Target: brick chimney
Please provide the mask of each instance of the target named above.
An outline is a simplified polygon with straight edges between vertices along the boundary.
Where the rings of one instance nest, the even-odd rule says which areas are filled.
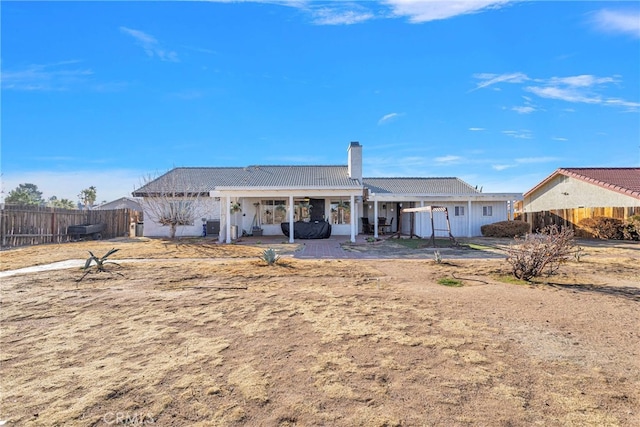
[[[351,179],[355,179],[362,183],[362,146],[357,142],[351,142],[348,149],[348,174]]]

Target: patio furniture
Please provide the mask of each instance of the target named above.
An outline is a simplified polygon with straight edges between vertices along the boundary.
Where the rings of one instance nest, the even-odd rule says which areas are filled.
[[[388,224],[384,222],[379,221],[384,219],[386,222],[386,218],[379,218],[378,228],[379,232],[379,234],[384,234],[387,232],[391,232],[392,225],[393,221],[393,217],[390,222]]]
[[[364,234],[373,234],[374,230],[373,224],[370,223],[368,218],[367,217],[363,217],[361,218],[362,224],[362,230]]]

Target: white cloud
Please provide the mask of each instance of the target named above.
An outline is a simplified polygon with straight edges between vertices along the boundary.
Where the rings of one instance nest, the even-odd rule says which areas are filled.
[[[446,19],[461,15],[476,13],[490,9],[495,9],[506,6],[511,1],[507,0],[471,0],[467,1],[461,0],[437,1],[421,0],[384,0],[383,3],[391,7],[394,15],[408,17],[410,22],[417,23]]]
[[[351,9],[345,10],[332,7],[324,7],[319,9],[314,9],[312,12],[314,23],[320,25],[350,25],[360,23],[374,18],[374,14],[372,12],[365,10],[357,10]]]
[[[15,70],[3,71],[1,76],[2,84],[2,89],[33,91],[52,91],[67,90],[80,83],[86,83],[89,76],[93,75],[93,70],[85,68],[79,68],[75,65],[81,62],[77,60],[71,60],[47,64],[33,64],[21,70]]]
[[[515,167],[517,165],[511,165],[499,164],[497,165],[492,165],[492,168],[497,171],[501,171],[506,169]]]
[[[401,116],[399,115],[401,114],[393,112],[395,113],[390,113],[385,115],[381,118],[378,121],[378,125],[381,125],[390,122],[394,120],[398,117]]]
[[[210,0],[208,1],[227,3],[236,2],[240,3],[247,2],[266,3],[297,8],[311,15],[314,24],[323,25],[348,25],[355,24],[378,18],[391,18],[406,17],[410,23],[419,23],[452,18],[457,16],[481,12],[493,9],[497,9],[522,0],[449,0],[445,1],[417,0],[345,1],[336,1],[318,2],[311,0]]]
[[[472,91],[503,83],[517,84],[525,82],[533,82],[533,84],[523,87],[523,90],[541,98],[562,100],[567,102],[576,103],[597,104],[607,106],[623,108],[630,112],[634,112],[640,109],[640,103],[612,97],[607,97],[601,94],[609,85],[621,83],[620,76],[599,77],[594,75],[584,74],[561,77],[551,77],[546,79],[530,78],[521,72],[501,74],[479,73],[472,76],[480,81]],[[525,97],[525,106],[510,108],[521,114],[527,114],[539,109],[530,101],[531,97]]]
[[[560,160],[559,158],[555,157],[550,157],[546,156],[548,157],[539,157],[519,158],[515,159],[516,162],[520,164],[544,163],[554,162]]]
[[[568,141],[568,139],[563,137],[553,137],[550,139],[557,141]]]
[[[508,136],[518,139],[532,139],[533,137],[530,130],[521,130],[517,131],[513,130],[504,130],[506,131],[502,131],[502,133]]]
[[[594,13],[591,17],[592,24],[595,24],[596,28],[604,32],[627,34],[640,39],[640,10],[614,10],[604,9]]]
[[[460,162],[463,159],[459,156],[451,155],[445,155],[447,156],[443,156],[434,158],[434,162],[441,164],[451,164]]]
[[[531,86],[523,89],[543,98],[557,99],[569,102],[580,103],[597,104],[602,102],[602,98],[592,95],[590,96],[586,93],[573,88],[565,88],[554,86],[548,86],[544,87],[536,86]]]
[[[156,57],[163,61],[175,62],[179,62],[177,52],[164,49],[154,37],[142,31],[128,28],[121,25],[120,31],[134,38],[139,46],[141,46],[149,57]]]
[[[553,77],[547,81],[549,85],[565,85],[571,87],[590,87],[598,85],[602,85],[608,83],[614,83],[618,80],[611,77],[598,77],[591,75],[577,75],[579,76],[559,77]]]
[[[535,111],[535,108],[534,108],[530,106],[515,106],[517,107],[512,107],[512,110],[517,112],[520,114],[529,114]]]
[[[519,72],[514,73],[500,74],[483,73],[475,74],[474,77],[480,81],[474,90],[475,90],[491,86],[500,83],[520,83],[529,80],[526,74]]]

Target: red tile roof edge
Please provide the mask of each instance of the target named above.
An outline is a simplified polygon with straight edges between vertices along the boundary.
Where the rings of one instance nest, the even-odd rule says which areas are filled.
[[[559,168],[538,184],[524,194],[525,198],[548,182],[554,177],[559,174],[575,178],[585,182],[593,184],[603,188],[617,192],[622,194],[640,199],[640,191],[636,191],[613,184],[598,180],[594,178],[588,177],[579,173],[572,171],[573,168]],[[577,169],[625,169],[640,170],[640,168],[574,168]]]

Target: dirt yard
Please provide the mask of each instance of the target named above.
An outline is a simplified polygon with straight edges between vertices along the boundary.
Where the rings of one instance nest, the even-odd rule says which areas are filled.
[[[0,252],[0,271],[85,257],[90,249],[100,256],[113,246],[119,249],[107,271],[83,276],[79,267],[0,276],[0,367],[1,389],[0,424],[10,426],[100,426],[115,425],[212,426],[639,426],[640,416],[640,245],[591,242],[583,245],[586,255],[563,266],[559,274],[532,285],[511,280],[504,259],[445,259],[439,264],[431,258],[384,259],[385,245],[370,246],[382,259],[346,260],[303,260],[292,258],[296,245],[276,245],[283,258],[273,267],[259,260],[265,245],[220,245],[197,241],[187,243],[156,240],[135,240],[48,245]],[[445,286],[437,282],[446,279],[463,286]]]

